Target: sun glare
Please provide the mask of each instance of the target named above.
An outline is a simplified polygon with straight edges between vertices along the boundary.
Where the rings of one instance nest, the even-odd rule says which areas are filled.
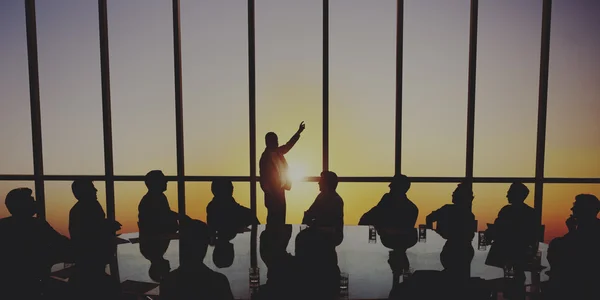
[[[300,182],[307,176],[306,169],[303,165],[293,164],[295,165],[289,165],[289,167],[288,171],[289,177],[293,183],[297,183]]]

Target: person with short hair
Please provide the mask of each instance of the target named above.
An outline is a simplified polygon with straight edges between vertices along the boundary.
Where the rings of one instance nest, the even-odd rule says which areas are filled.
[[[215,179],[211,185],[211,190],[214,196],[212,200],[207,206],[207,225],[217,231],[223,231],[221,230],[236,232],[244,228],[254,224],[260,224],[258,220],[251,210],[237,203],[233,195],[234,188],[232,182],[226,179]]]
[[[261,156],[259,163],[260,181],[260,185],[265,195],[265,205],[268,211],[267,219],[267,223],[282,225],[286,223],[286,206],[285,191],[291,189],[291,181],[288,175],[288,165],[284,155],[290,151],[299,139],[306,126],[303,121],[297,131],[285,145],[279,147],[278,136],[273,132],[268,132],[265,136],[266,147]]]
[[[550,267],[550,295],[557,297],[552,299],[566,299],[565,297],[572,299],[587,299],[596,292],[598,282],[600,282],[600,255],[600,221],[597,216],[600,211],[600,201],[595,195],[587,194],[580,194],[575,197],[575,201],[571,209],[572,214],[566,221],[568,233],[561,237],[555,238],[550,242],[547,257]]]
[[[336,189],[338,185],[338,178],[336,173],[329,171],[322,172],[318,183],[320,192],[310,207],[304,214],[302,223],[311,226],[334,227],[339,228],[343,227],[344,221],[343,222],[344,215],[343,210],[344,206],[344,202],[340,195],[337,193]]]
[[[50,272],[50,268],[56,263],[69,260],[70,243],[68,238],[60,234],[47,222],[40,218],[36,218],[37,210],[36,202],[32,194],[32,190],[28,188],[17,188],[12,190],[6,195],[5,204],[11,216],[0,219],[0,236],[2,240],[0,248],[0,292],[8,299],[38,299],[44,291]]]
[[[182,258],[180,267],[168,274],[161,283],[160,290],[160,298],[165,300],[194,299],[234,300],[228,278],[222,274],[212,270],[204,264],[204,259],[206,255],[211,232],[207,225],[203,222],[198,220],[190,220],[182,224],[180,231],[180,249]]]

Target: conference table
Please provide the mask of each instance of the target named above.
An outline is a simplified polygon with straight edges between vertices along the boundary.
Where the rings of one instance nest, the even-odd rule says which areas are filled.
[[[348,299],[387,299],[394,282],[392,270],[388,262],[391,249],[384,246],[378,233],[368,226],[344,226],[344,239],[336,249],[340,271],[348,275]],[[118,278],[125,290],[131,290],[133,294],[153,296],[159,294],[159,285],[151,279],[148,272],[151,264],[140,252],[138,233],[121,234],[113,270],[118,266]],[[218,268],[213,261],[213,247],[209,246],[204,262],[210,268],[225,275],[229,280],[232,291],[236,299],[249,299],[251,292],[250,286],[251,252],[251,229],[238,233],[230,242],[233,246],[235,253],[234,261],[230,267]],[[440,254],[446,240],[432,230],[427,229],[426,240],[420,241],[406,251],[411,267],[414,271],[425,270],[442,270]],[[483,250],[478,249],[477,233],[472,244],[475,252],[471,265],[471,276],[491,281],[504,277],[504,269],[486,265],[485,262],[490,246]],[[179,267],[179,240],[173,237],[164,256],[170,263],[171,271]],[[255,255],[261,284],[266,282],[267,268],[260,256],[258,249],[260,234],[265,228],[265,224],[257,226]],[[295,254],[295,237],[305,227],[301,225],[292,225],[292,235],[287,248],[288,253]],[[546,256],[548,245],[540,242],[541,262],[542,268],[549,266]],[[56,274],[62,274],[63,279],[69,275],[58,265],[53,268]],[[526,284],[532,284],[531,272],[526,272]],[[542,271],[538,280],[547,281],[549,277]]]

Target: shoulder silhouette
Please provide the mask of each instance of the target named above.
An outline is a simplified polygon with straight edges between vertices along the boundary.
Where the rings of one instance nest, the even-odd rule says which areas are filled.
[[[54,230],[46,221],[36,218],[36,202],[32,195],[32,190],[28,188],[18,188],[10,191],[6,196],[5,204],[11,216],[0,220],[0,237],[2,241],[0,248],[0,264],[3,268],[0,272],[0,289],[5,297],[17,299],[38,299],[45,291],[52,265],[56,263],[71,260],[68,256],[70,248],[69,240]]]
[[[238,203],[236,201],[233,196],[234,188],[232,182],[226,179],[217,179],[212,182],[211,186],[211,190],[214,196],[212,200],[207,206],[207,223],[213,230],[220,231],[231,231],[235,232],[254,224],[259,224],[259,221],[249,208],[244,207]]]
[[[209,268],[203,263],[207,250],[210,238],[210,230],[206,224],[197,220],[190,220],[182,224],[180,231],[180,248],[182,259],[180,267],[168,274],[163,280],[160,287],[160,298],[165,300],[176,299],[199,299],[232,300],[234,299],[228,279],[222,274],[214,271]]]

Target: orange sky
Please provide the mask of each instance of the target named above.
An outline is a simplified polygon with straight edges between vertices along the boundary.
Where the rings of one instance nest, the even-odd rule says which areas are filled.
[[[547,184],[544,190],[543,222],[546,226],[546,240],[566,233],[564,222],[570,214],[570,209],[575,196],[580,193],[591,193],[600,196],[600,184]],[[340,183],[338,190],[345,202],[345,224],[356,224],[363,213],[377,203],[388,188],[386,183]],[[479,229],[484,230],[487,223],[493,222],[500,208],[507,204],[505,197],[509,184],[487,184],[479,183],[474,185],[474,199],[473,211],[479,222]],[[457,184],[449,183],[414,183],[409,193],[409,197],[419,208],[418,224],[424,224],[426,215],[445,204],[450,203],[451,194]],[[46,182],[46,201],[48,209],[47,220],[61,233],[68,234],[68,213],[75,201],[70,191],[70,182]],[[146,191],[142,182],[117,182],[115,186],[117,219],[123,224],[123,232],[137,232],[137,204]],[[287,220],[291,223],[300,223],[303,213],[310,205],[318,193],[317,183],[309,182],[295,183],[292,190],[287,195]],[[209,182],[193,182],[186,184],[187,212],[193,218],[206,220],[206,206],[212,198]],[[234,196],[241,205],[249,206],[249,183],[234,183]],[[166,193],[172,209],[177,211],[176,183],[170,182]],[[1,182],[0,187],[0,195],[5,195],[13,186],[25,186],[33,188],[33,184],[26,182]],[[266,219],[266,212],[263,195],[259,188],[257,198],[259,220],[264,223]],[[105,207],[104,183],[94,182],[99,191],[99,201]],[[526,203],[533,207],[533,184],[527,184],[531,191]],[[7,215],[6,209],[3,205],[0,209],[0,216]]]

